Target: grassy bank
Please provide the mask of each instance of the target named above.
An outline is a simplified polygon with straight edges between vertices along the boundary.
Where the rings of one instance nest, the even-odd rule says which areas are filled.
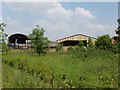
[[[52,87],[56,88],[69,87],[75,88],[73,87],[80,88],[106,88],[117,88],[118,86],[118,63],[117,54],[114,54],[108,51],[99,50],[91,49],[86,50],[88,51],[75,50],[64,52],[66,51],[51,52],[47,52],[47,54],[44,54],[39,56],[36,54],[31,50],[11,50],[7,55],[3,55],[3,87],[48,87],[52,88]],[[18,75],[17,75],[13,73],[19,72]],[[22,81],[18,84],[15,84],[19,81]],[[32,83],[34,84],[29,84],[28,82]],[[24,78],[24,79],[22,78],[23,76]],[[15,77],[18,76],[20,77]]]

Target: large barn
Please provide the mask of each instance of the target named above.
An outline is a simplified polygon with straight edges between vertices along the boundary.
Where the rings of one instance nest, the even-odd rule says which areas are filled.
[[[64,46],[74,46],[79,44],[79,41],[83,41],[85,46],[87,46],[88,39],[91,38],[91,39],[94,44],[97,39],[93,37],[91,37],[81,34],[77,34],[72,36],[71,36],[60,39],[56,40],[58,44],[62,44]]]
[[[27,36],[23,34],[17,33],[18,34],[13,34],[10,36],[9,37],[9,47],[13,48],[22,49],[28,49],[28,40],[29,40]]]

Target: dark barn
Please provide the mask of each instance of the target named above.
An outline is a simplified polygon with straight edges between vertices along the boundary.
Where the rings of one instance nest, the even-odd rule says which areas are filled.
[[[27,36],[23,34],[21,34],[17,33],[19,34],[14,34],[9,37],[9,47],[20,49],[27,49],[28,47],[28,40],[29,40]]]

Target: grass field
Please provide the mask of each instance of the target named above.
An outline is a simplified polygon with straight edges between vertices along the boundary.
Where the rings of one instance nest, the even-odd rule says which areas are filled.
[[[2,79],[3,87],[6,88],[12,87],[19,88],[27,88],[31,87],[38,88],[38,87],[43,88],[117,88],[118,86],[118,61],[117,54],[113,54],[112,52],[102,50],[88,49],[87,51],[75,50],[67,51],[49,52],[49,51],[45,54],[40,55],[40,56],[36,54],[31,50],[11,50],[7,55],[3,55],[3,59],[2,64],[3,68]]]

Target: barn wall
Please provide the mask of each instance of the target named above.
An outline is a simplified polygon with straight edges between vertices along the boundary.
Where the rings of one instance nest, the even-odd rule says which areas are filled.
[[[72,36],[65,38],[57,40],[57,44],[58,43],[66,41],[71,41],[69,40],[75,41],[73,40],[78,41],[83,40],[87,40],[87,43],[89,38],[88,36],[80,35],[74,35],[76,36]],[[93,43],[95,43],[96,39],[95,38],[91,38]]]

